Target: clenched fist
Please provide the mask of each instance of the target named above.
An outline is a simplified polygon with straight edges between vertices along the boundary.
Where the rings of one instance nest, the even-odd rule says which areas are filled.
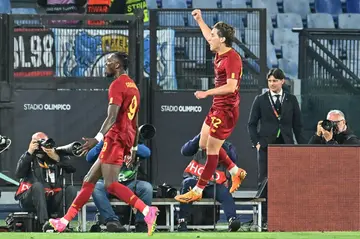
[[[197,22],[201,20],[202,20],[201,10],[197,9],[196,9],[192,11],[192,15]]]

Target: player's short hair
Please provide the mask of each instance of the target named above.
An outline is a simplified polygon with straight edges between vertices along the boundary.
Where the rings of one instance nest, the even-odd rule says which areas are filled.
[[[285,73],[279,68],[273,68],[271,69],[270,69],[267,75],[267,79],[268,79],[272,76],[274,76],[275,79],[285,79]]]
[[[127,53],[123,52],[115,52],[114,55],[117,59],[121,62],[124,69],[126,71],[128,67],[128,57]]]
[[[225,44],[227,47],[231,47],[232,45],[235,33],[235,32],[234,28],[230,25],[226,23],[222,22],[219,22],[215,24],[213,28],[215,28],[219,31],[218,32],[219,37],[225,37]]]

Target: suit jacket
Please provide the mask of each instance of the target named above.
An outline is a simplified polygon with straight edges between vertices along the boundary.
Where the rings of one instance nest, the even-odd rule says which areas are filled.
[[[293,134],[294,132],[296,140],[300,144],[306,144],[307,142],[303,136],[301,114],[298,102],[294,95],[284,92],[285,96],[281,108],[281,117],[279,122],[274,113],[268,96],[268,92],[267,92],[255,97],[251,110],[248,122],[248,130],[253,146],[255,146],[259,141],[261,147],[265,147],[269,144],[275,143],[279,127],[285,144],[294,144]],[[258,125],[260,129],[258,130]]]

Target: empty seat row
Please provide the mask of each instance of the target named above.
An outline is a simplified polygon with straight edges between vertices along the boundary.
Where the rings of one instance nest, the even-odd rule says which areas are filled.
[[[332,15],[337,15],[343,13],[343,6],[342,1],[345,3],[345,8],[347,13],[360,13],[360,0],[296,0],[225,0],[158,0],[159,4],[164,8],[187,8],[191,5],[194,8],[208,9],[221,7],[224,8],[245,8],[249,7],[256,8],[267,8],[270,15],[274,16],[281,11],[285,13],[298,13],[304,20],[308,14],[311,13],[311,6],[315,13],[328,13]],[[158,7],[153,3],[157,0],[147,0],[149,9]]]

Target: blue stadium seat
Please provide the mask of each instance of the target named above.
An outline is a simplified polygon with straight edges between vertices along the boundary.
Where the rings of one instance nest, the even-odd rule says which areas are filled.
[[[291,44],[284,44],[286,45],[282,45],[282,58],[285,59],[291,60],[297,63],[298,65],[299,51],[299,45]]]
[[[204,12],[206,11],[202,12],[202,16],[206,24],[211,27],[212,26],[218,21],[218,17],[216,13],[214,12]],[[190,12],[188,15],[188,25],[191,26],[197,26],[197,24]]]
[[[330,14],[326,13],[316,13],[314,14],[309,14],[307,17],[307,24],[308,28],[335,28],[335,24],[334,23],[333,18]]]
[[[242,30],[246,27],[244,27],[243,19],[245,16],[245,14],[241,14],[234,12],[219,12],[218,16],[218,20],[221,21],[222,21],[231,25]]]
[[[342,13],[342,9],[341,2],[340,0],[315,0],[315,9],[317,13],[326,13],[336,16],[341,13]]]
[[[360,0],[347,0],[346,3],[347,14],[348,13],[360,13]]]
[[[270,42],[268,42],[267,45],[267,66],[270,68],[277,67],[278,65],[278,59],[277,59],[274,45]]]
[[[222,3],[221,1],[222,8],[247,8],[247,0],[222,0]]]
[[[354,13],[352,14],[339,14],[339,28],[342,29],[360,29],[360,14],[356,14]]]
[[[37,14],[37,11],[33,8],[12,8],[11,11],[12,14]],[[37,20],[15,20],[15,23],[19,25],[34,24],[39,24],[39,21]]]
[[[6,14],[10,14],[11,12],[11,7],[10,0],[0,0],[0,14],[4,13]]]
[[[281,45],[288,44],[298,45],[299,43],[299,34],[291,31],[293,30],[290,29],[279,28],[275,29],[274,30],[273,36],[274,42],[274,44],[276,48],[279,48]]]
[[[192,6],[195,10],[196,8],[203,9],[214,8],[218,8],[218,3],[217,5],[218,0],[192,0]]]
[[[277,14],[277,18],[276,19],[278,28],[291,28],[289,29],[296,28],[301,28],[303,27],[303,23],[300,15],[295,13],[280,13],[282,14]]]
[[[159,25],[162,26],[185,26],[184,13],[180,12],[171,12],[167,14],[165,13],[167,12],[159,12]]]
[[[278,10],[277,1],[279,0],[252,0],[252,7],[255,8],[266,8],[267,10],[267,14],[271,16],[272,17],[276,15],[279,11]]]
[[[259,45],[260,43],[260,32],[259,30],[255,30],[247,28],[245,30],[245,43],[247,43],[249,45]],[[270,32],[268,29],[267,31],[267,42],[271,42],[270,36]]]
[[[291,60],[285,59],[279,59],[278,61],[279,65],[279,69],[280,67],[283,71],[284,70],[286,76],[289,76],[291,78],[298,78],[298,66],[296,62]]]
[[[309,0],[283,0],[284,12],[285,13],[296,13],[300,15],[302,19],[305,19],[308,13],[309,15],[310,11],[311,13],[310,8]]]
[[[157,1],[155,0],[146,0],[148,10],[149,9],[157,9],[158,8]]]
[[[251,13],[252,14],[247,14],[247,21],[246,19],[247,24],[247,28],[252,29],[260,29],[259,18],[259,14]],[[268,30],[272,30],[273,29],[272,20],[271,16],[268,13],[267,15],[267,28]]]
[[[185,8],[186,10],[187,6],[186,0],[164,0],[166,1],[162,1],[162,8],[167,9],[182,8],[180,9]]]

